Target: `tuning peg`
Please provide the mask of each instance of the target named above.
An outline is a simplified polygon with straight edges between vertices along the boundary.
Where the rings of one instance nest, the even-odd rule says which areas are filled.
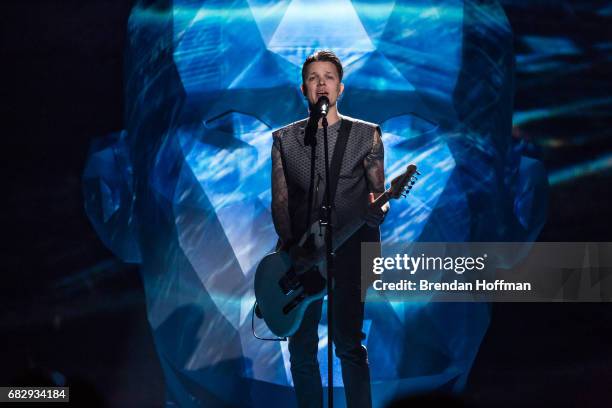
[[[417,175],[421,175],[421,174],[417,169],[416,173]]]

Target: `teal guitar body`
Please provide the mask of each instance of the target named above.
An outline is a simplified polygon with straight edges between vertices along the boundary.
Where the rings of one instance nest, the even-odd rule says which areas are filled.
[[[254,287],[259,310],[267,325],[274,334],[280,337],[287,337],[293,335],[298,329],[307,308],[311,303],[323,298],[326,293],[326,281],[321,274],[317,265],[313,266],[305,272],[298,274],[288,253],[283,251],[278,251],[265,256],[260,263],[256,271]]]

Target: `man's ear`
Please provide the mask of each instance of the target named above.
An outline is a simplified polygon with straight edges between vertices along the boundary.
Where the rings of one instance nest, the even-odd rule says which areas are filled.
[[[344,85],[345,84],[341,83],[339,85],[339,91],[338,96],[342,95],[342,94],[344,90]]]
[[[307,96],[305,88],[303,82],[300,86],[300,88],[302,92],[302,93],[305,97]]]

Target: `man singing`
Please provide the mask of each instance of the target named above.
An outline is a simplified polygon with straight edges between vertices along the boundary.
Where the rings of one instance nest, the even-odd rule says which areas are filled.
[[[370,377],[366,348],[361,344],[364,307],[360,294],[360,242],[380,242],[379,225],[383,222],[388,206],[383,211],[371,209],[368,204],[384,191],[384,171],[383,148],[380,129],[377,125],[339,115],[336,102],[344,90],[342,65],[338,57],[331,51],[317,51],[306,59],[303,65],[301,91],[307,99],[311,110],[311,117],[288,125],[273,133],[272,160],[272,214],[275,228],[279,236],[279,249],[288,250],[295,258],[299,253],[295,245],[312,224],[319,219],[319,209],[323,196],[325,175],[323,131],[320,117],[313,120],[312,110],[321,96],[329,98],[328,125],[328,153],[331,162],[336,142],[343,133],[348,135],[338,177],[329,184],[334,187],[332,222],[336,232],[355,219],[362,219],[367,223],[336,251],[335,265],[333,311],[334,316],[333,339],[341,364],[347,404],[348,408],[371,407]],[[308,306],[298,331],[289,340],[291,370],[299,407],[322,407],[323,393],[317,358],[318,344],[318,326],[322,312],[322,299]]]

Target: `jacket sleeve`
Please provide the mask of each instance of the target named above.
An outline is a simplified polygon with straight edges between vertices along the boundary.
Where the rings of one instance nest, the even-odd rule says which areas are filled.
[[[277,249],[280,247],[286,249],[293,240],[291,228],[291,223],[289,211],[288,193],[288,189],[282,157],[280,136],[276,131],[273,135],[273,141],[271,154],[272,158],[272,178],[271,182],[272,196],[272,216],[275,229],[280,239]]]
[[[385,191],[384,157],[384,150],[380,130],[377,126],[374,130],[373,140],[371,149],[364,159],[364,165],[369,191],[377,196]]]

